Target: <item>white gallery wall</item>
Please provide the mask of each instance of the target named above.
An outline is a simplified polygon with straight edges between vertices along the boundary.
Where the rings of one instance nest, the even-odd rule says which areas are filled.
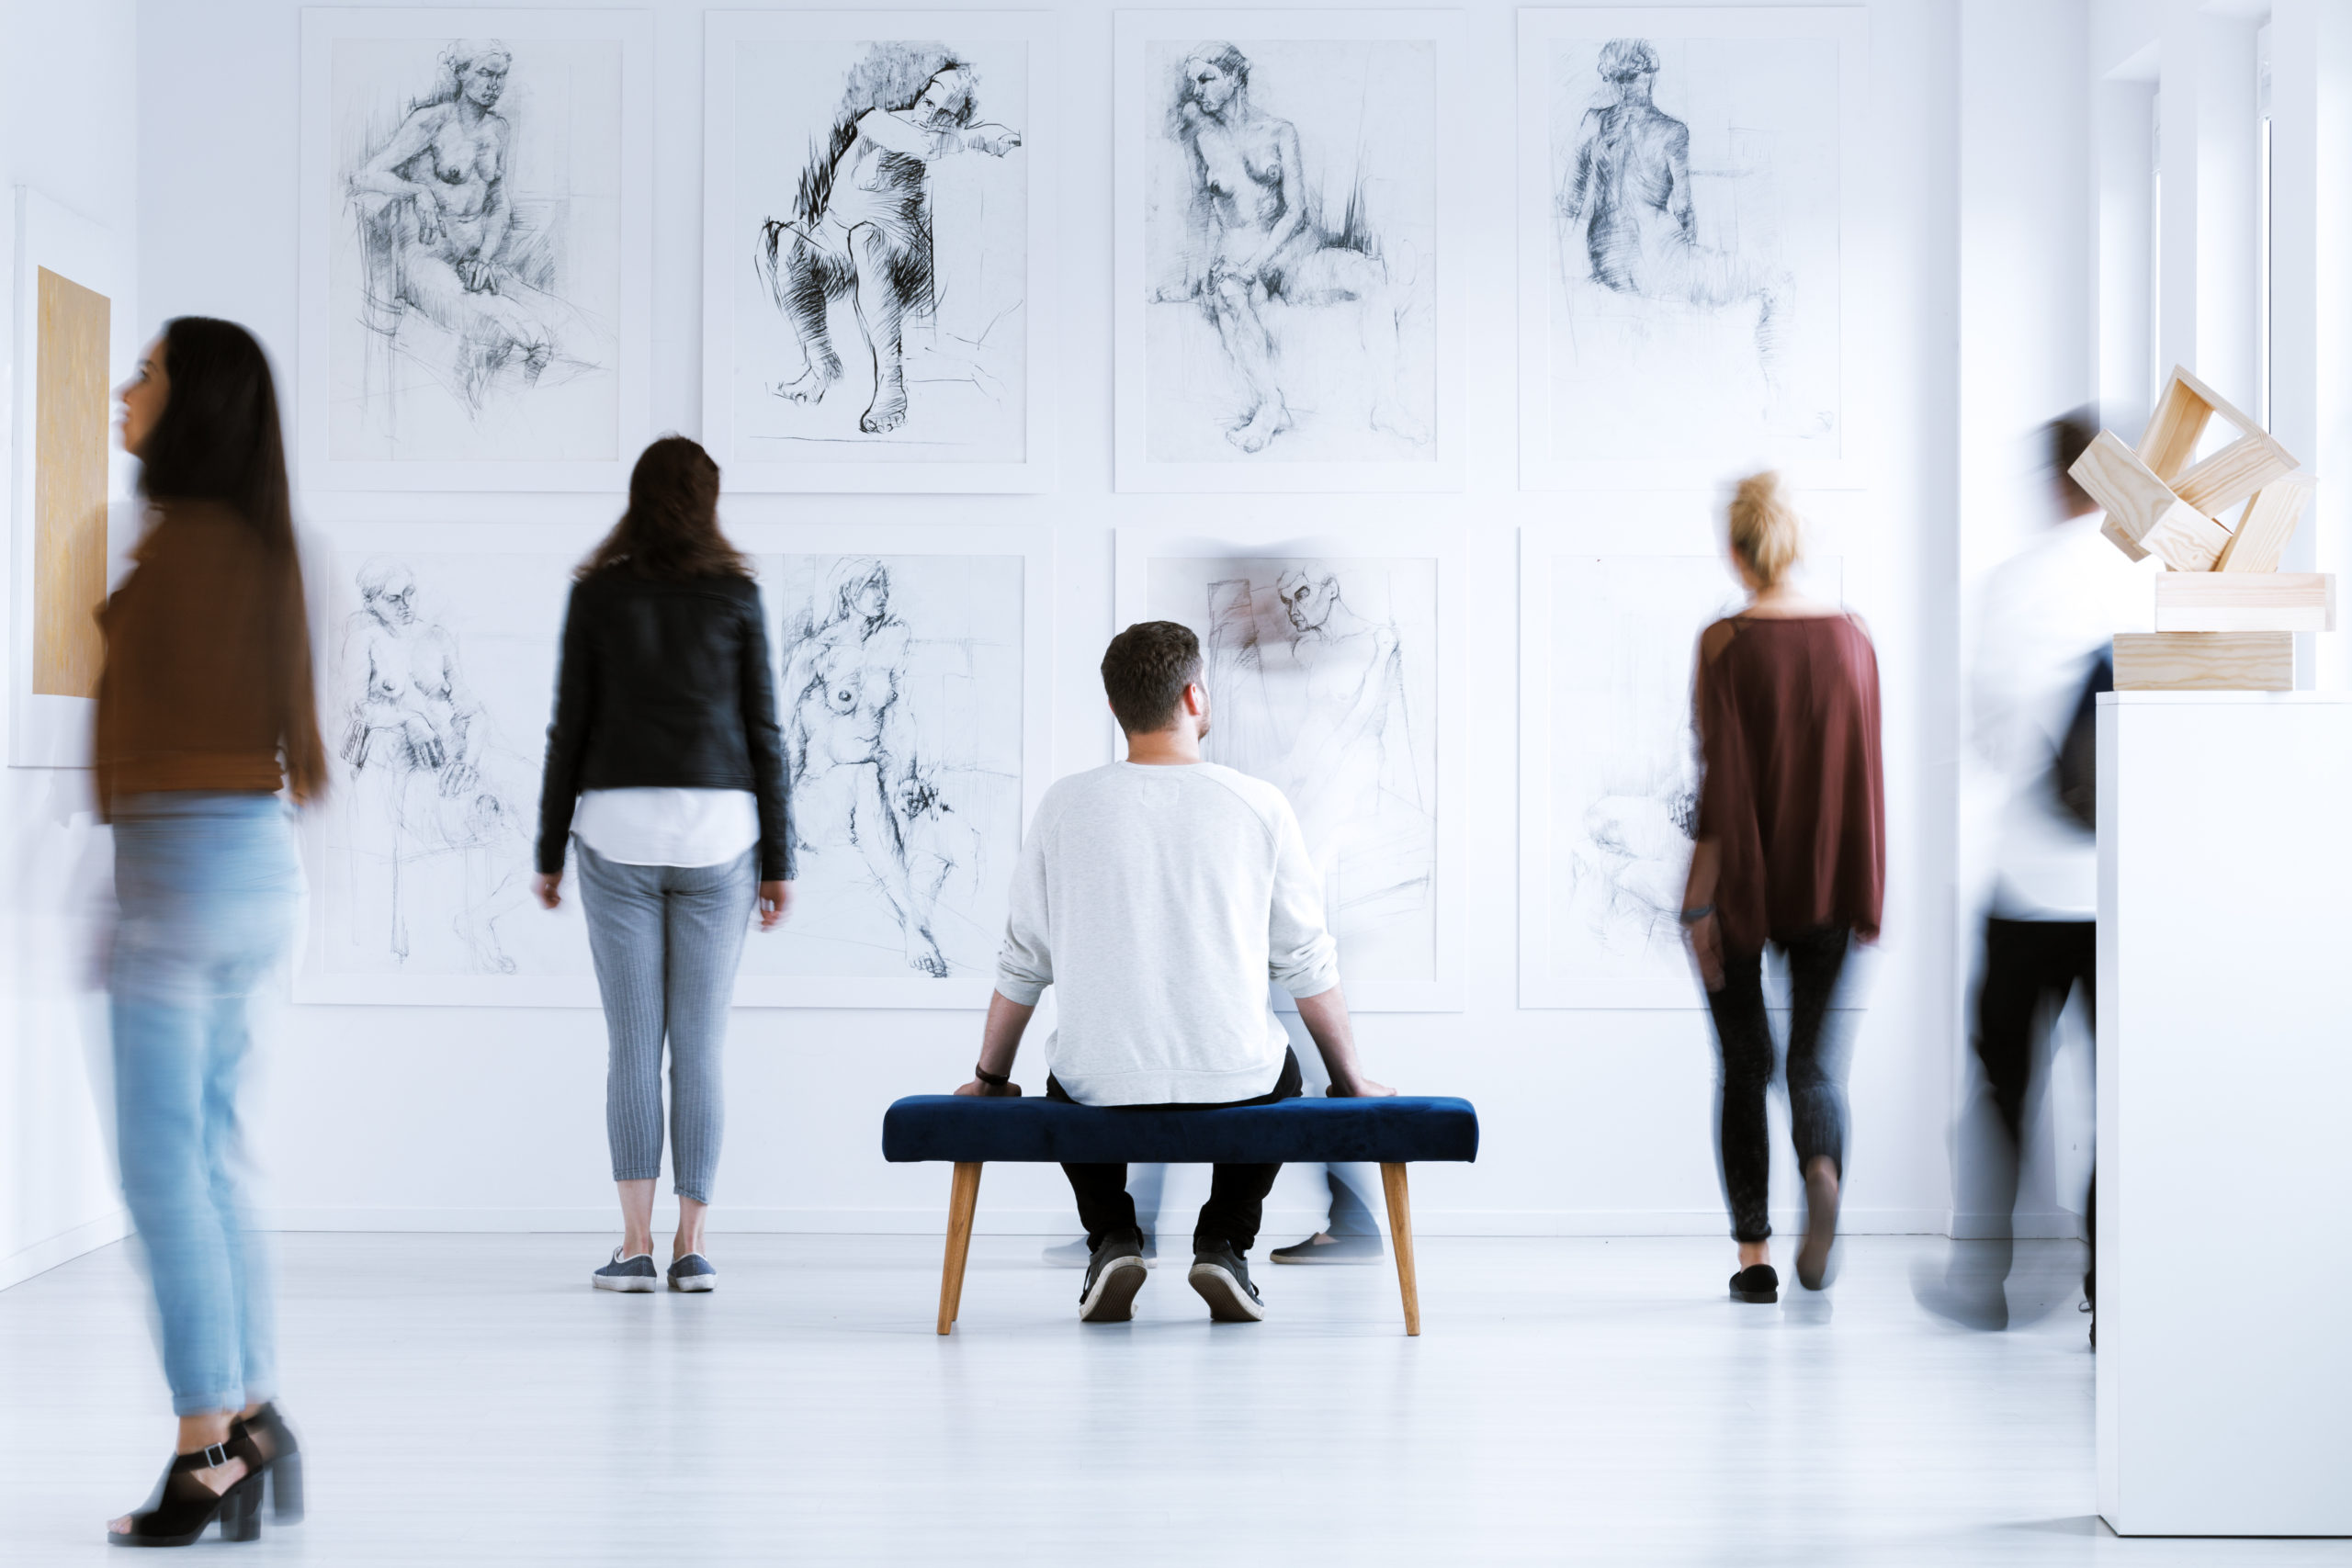
[[[1114,529],[1142,527],[1338,536],[1375,524],[1456,530],[1467,561],[1466,703],[1440,724],[1467,754],[1466,1002],[1459,1012],[1370,1014],[1360,1026],[1373,1072],[1407,1091],[1468,1096],[1486,1124],[1481,1161],[1417,1173],[1416,1210],[1431,1231],[1719,1234],[1724,1225],[1712,1149],[1713,1043],[1700,1008],[1607,1012],[1517,1007],[1518,528],[1565,522],[1590,529],[1596,547],[1674,555],[1713,549],[1718,472],[1675,474],[1667,502],[1518,489],[1514,7],[1465,6],[1464,163],[1454,169],[1463,241],[1465,483],[1459,494],[1119,494],[1113,490],[1113,15],[1108,3],[1059,7],[1056,408],[1059,482],[1045,495],[730,496],[724,519],[746,549],[775,550],[790,524],[1046,525],[1053,530],[1055,768],[1083,769],[1111,756],[1095,665],[1113,624]],[[1957,7],[1927,3],[1871,5],[1866,124],[1844,310],[1862,378],[1846,389],[1862,488],[1805,494],[1817,551],[1842,558],[1846,595],[1874,628],[1885,683],[1891,857],[1886,944],[1864,968],[1855,1057],[1848,1216],[1857,1229],[1943,1230],[1951,1219],[1949,1128],[1955,1078],[1955,398]],[[282,1224],[328,1227],[604,1226],[612,1203],[604,1144],[602,1021],[593,1010],[303,1005],[275,1017],[260,1134]],[[288,372],[297,360],[300,7],[287,0],[149,5],[140,11],[140,299],[149,321],[197,311],[247,322]],[[879,1113],[892,1098],[962,1082],[977,1046],[977,1011],[743,1009],[734,1020],[718,1214],[729,1224],[811,1229],[930,1229],[939,1224],[946,1173],[878,1159]],[[653,413],[655,428],[701,428],[703,7],[663,3],[654,16]],[[618,513],[617,495],[390,494],[307,490],[298,498],[313,549],[419,524],[486,552],[512,541],[582,552]],[[1071,1224],[1058,1172],[1006,1167],[989,1174],[982,1225],[1057,1231]],[[1314,1193],[1295,1179],[1278,1191],[1270,1233],[1305,1223]],[[1034,1045],[1017,1074],[1035,1092],[1045,1073]]]
[[[6,768],[0,779],[0,1288],[125,1233],[108,1143],[112,1122],[102,1003],[83,984],[89,970],[87,896],[103,874],[105,836],[93,829],[85,772]],[[29,186],[107,230],[123,278],[134,266],[137,224],[135,6],[130,0],[96,0],[67,6],[8,0],[0,5],[0,197]],[[16,468],[27,456],[11,450],[15,400],[10,305],[0,310],[0,491],[13,497]],[[14,604],[13,552],[0,551],[0,604]],[[135,299],[121,296],[113,308],[135,311]],[[12,198],[0,223],[14,224]]]
[[[1464,698],[1440,728],[1465,762],[1467,936],[1460,1011],[1366,1015],[1360,1032],[1374,1074],[1408,1092],[1462,1094],[1482,1110],[1482,1160],[1417,1172],[1416,1210],[1432,1233],[1720,1234],[1724,1225],[1712,1149],[1713,1049],[1702,1010],[1527,1010],[1519,998],[1519,529],[1566,524],[1600,553],[1700,554],[1713,548],[1719,472],[1670,473],[1662,495],[1519,489],[1515,7],[1465,6],[1460,165],[1445,171],[1462,230],[1464,488],[1433,495],[1123,494],[1114,490],[1113,6],[1092,0],[1060,6],[1054,96],[1058,208],[1053,403],[1059,482],[1044,495],[730,496],[724,517],[744,548],[773,552],[801,525],[1042,526],[1052,529],[1054,768],[1072,772],[1112,755],[1094,665],[1113,626],[1116,529],[1339,536],[1377,525],[1450,530],[1465,560]],[[1886,941],[1860,976],[1847,1214],[1852,1229],[1941,1231],[1953,1223],[1951,1124],[1964,1084],[1962,1021],[1981,869],[1959,749],[1967,584],[2025,533],[2031,423],[2088,398],[2095,352],[2087,265],[2085,6],[1888,0],[1870,6],[1866,115],[1843,274],[1855,489],[1805,492],[1816,553],[1840,558],[1844,592],[1878,639],[1885,698],[1890,847]],[[10,8],[9,176],[70,188],[138,244],[138,310],[150,327],[177,313],[221,314],[252,326],[289,377],[298,359],[300,7],[288,0],[148,1],[137,9],[135,74],[127,7]],[[609,1224],[601,1020],[592,1009],[300,1005],[271,1009],[258,1143],[281,1224],[320,1227],[602,1227]],[[977,1011],[752,1008],[735,1016],[718,1218],[734,1226],[922,1231],[939,1225],[946,1173],[879,1160],[878,1118],[890,1099],[962,1082],[978,1043]],[[65,941],[76,774],[12,769],[8,1204],[0,1254],[88,1244],[112,1213]],[[652,404],[656,429],[702,429],[703,8],[653,5]],[[313,553],[412,527],[458,551],[587,547],[618,513],[618,494],[403,494],[306,490],[297,499]],[[1058,1232],[1072,1224],[1057,1171],[1001,1167],[988,1176],[983,1226]],[[1276,1193],[1270,1235],[1306,1224],[1317,1195],[1294,1174]],[[1035,1092],[1044,1067],[1033,1044],[1016,1075]],[[1197,1190],[1197,1173],[1177,1175],[1170,1204]],[[2042,1183],[2057,1227],[2064,1180]],[[1775,1190],[1795,1193],[1784,1152]]]

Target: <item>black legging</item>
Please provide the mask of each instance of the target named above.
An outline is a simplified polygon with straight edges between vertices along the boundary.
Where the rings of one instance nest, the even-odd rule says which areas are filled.
[[[1762,953],[1725,952],[1722,988],[1707,993],[1720,1048],[1718,1163],[1736,1242],[1760,1242],[1769,1237],[1769,1134],[1765,1097],[1773,1071],[1775,1050],[1762,988]],[[1792,996],[1786,1071],[1794,1145],[1800,1168],[1815,1156],[1826,1156],[1842,1179],[1846,1119],[1844,1043],[1826,1026],[1851,937],[1848,928],[1834,926],[1772,941],[1787,958]]]

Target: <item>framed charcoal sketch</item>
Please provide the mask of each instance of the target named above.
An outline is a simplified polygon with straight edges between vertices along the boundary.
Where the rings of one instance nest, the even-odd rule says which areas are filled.
[[[1458,538],[1443,531],[1369,526],[1339,538],[1193,537],[1132,528],[1118,531],[1115,625],[1159,618],[1188,625],[1201,638],[1212,706],[1204,758],[1279,784],[1290,800],[1323,880],[1327,919],[1339,942],[1343,987],[1357,1010],[1458,1010],[1462,1005],[1464,739],[1457,730],[1464,705],[1463,557]]]
[[[413,524],[343,529],[340,547],[311,567],[322,642],[314,656],[331,785],[326,802],[305,815],[311,922],[294,987],[297,1001],[410,1004],[594,1005],[596,998],[574,876],[557,912],[542,911],[531,896],[541,773],[563,617],[578,551],[483,555],[464,547],[480,528]]]
[[[651,29],[642,10],[306,9],[303,14],[299,444],[302,482],[312,489],[619,491],[649,431],[651,269]]]
[[[1868,23],[1862,7],[1525,9],[1520,15],[1520,270],[1521,476],[1526,488],[1673,489],[1704,485],[1740,467],[1778,466],[1804,486],[1859,486],[1856,351],[1848,281],[1859,276],[1853,205],[1865,197],[1860,182]]]
[[[1034,530],[809,526],[769,533],[790,547],[754,558],[770,637],[800,859],[794,909],[786,926],[748,940],[736,989],[738,1006],[985,1006],[1020,836],[1050,771],[1050,536]],[[572,870],[559,911],[543,912],[530,897],[544,748],[575,551],[484,555],[463,550],[466,529],[433,524],[349,527],[323,570],[321,698],[333,793],[308,822],[312,917],[295,992],[300,1001],[593,1007],[598,1002]]]
[[[704,437],[736,489],[856,491],[1035,491],[1053,486],[1052,359],[1054,18],[1049,12],[711,12],[706,19]]]
[[[738,999],[749,1003],[854,1007],[984,1007],[991,991],[1021,835],[1052,776],[1050,531],[947,525],[922,529],[844,525],[790,528],[787,548],[758,558],[778,673],[777,699],[798,850],[794,910],[785,928],[747,944]]]
[[[1116,441],[1118,489],[1128,491],[1374,491],[1459,489],[1464,455],[1459,181],[1442,177],[1464,155],[1460,14],[1453,11],[1120,11],[1116,23]]]
[[[124,537],[131,534],[130,460],[113,451],[112,388],[128,375],[138,355],[137,322],[123,256],[110,232],[26,187],[16,189],[11,218],[14,264],[6,333],[15,394],[10,430],[0,434],[0,451],[15,451],[10,502],[12,570],[8,761],[14,766],[86,768],[103,644],[96,614],[109,592],[111,520]]]
[[[1679,919],[1696,824],[1699,766],[1691,705],[1695,645],[1704,626],[1745,603],[1738,584],[1723,555],[1634,556],[1596,553],[1592,530],[1530,528],[1522,532],[1520,939],[1520,1006],[1531,1008],[1702,1008]],[[1806,562],[1803,587],[1811,595],[1839,603],[1842,562],[1831,558]]]

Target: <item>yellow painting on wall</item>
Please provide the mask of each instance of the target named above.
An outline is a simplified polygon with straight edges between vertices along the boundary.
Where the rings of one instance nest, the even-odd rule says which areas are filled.
[[[94,613],[106,595],[110,299],[46,268],[38,271],[38,342],[35,447],[34,643],[32,691],[37,694],[95,697],[104,648]]]

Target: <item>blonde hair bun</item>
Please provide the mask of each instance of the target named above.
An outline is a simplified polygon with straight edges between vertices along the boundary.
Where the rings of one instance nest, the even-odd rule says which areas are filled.
[[[1761,588],[1771,589],[1794,567],[1802,554],[1802,523],[1783,494],[1779,473],[1766,469],[1739,479],[1728,509],[1728,543]]]

